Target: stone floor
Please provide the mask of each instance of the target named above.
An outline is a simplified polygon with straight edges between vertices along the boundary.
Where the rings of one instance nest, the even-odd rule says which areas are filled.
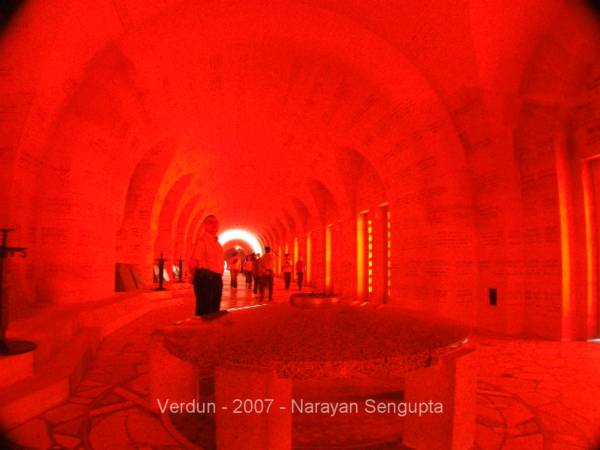
[[[478,407],[476,449],[553,450],[576,450],[600,448],[600,344],[576,342],[570,343],[507,339],[477,336],[475,340],[481,362],[478,381]],[[193,313],[193,300],[190,292],[183,305],[152,312],[108,336],[101,345],[83,381],[68,401],[10,431],[9,437],[15,443],[14,448],[52,449],[184,449],[170,429],[150,407],[148,364],[148,351],[154,330]],[[257,301],[242,283],[237,291],[225,287],[222,308],[231,308],[253,304]],[[277,281],[274,302],[287,301],[288,295]]]

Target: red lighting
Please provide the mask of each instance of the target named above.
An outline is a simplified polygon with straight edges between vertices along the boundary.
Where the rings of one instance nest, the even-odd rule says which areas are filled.
[[[38,343],[36,351],[0,357],[0,423],[21,448],[63,448],[189,447],[147,408],[154,388],[183,399],[191,392],[232,399],[249,391],[287,398],[300,392],[342,398],[354,369],[367,359],[383,364],[394,390],[372,374],[364,376],[366,392],[424,403],[433,394],[442,396],[456,414],[419,421],[384,413],[373,427],[367,415],[314,424],[306,416],[301,426],[327,434],[324,447],[343,437],[346,447],[369,448],[376,444],[429,449],[437,437],[451,448],[553,448],[568,443],[580,449],[597,446],[599,407],[592,393],[600,391],[596,357],[600,328],[600,10],[590,1],[540,0],[501,1],[333,0],[272,1],[122,0],[0,0],[0,228],[15,228],[10,240],[27,249],[27,258],[13,257],[9,248],[0,249],[0,354],[16,353],[7,343],[20,340]],[[287,344],[311,328],[272,328],[282,339],[260,348],[253,321],[290,302],[289,317],[333,321],[308,334],[315,348],[349,357],[342,364],[336,357],[304,363],[338,376],[320,385],[310,378],[293,377],[277,364],[254,367],[266,351],[285,360]],[[279,411],[276,415],[240,418],[238,435],[218,436],[216,422],[235,428],[235,420],[216,412],[197,430],[212,430],[209,448],[303,447],[292,439],[293,418]],[[186,359],[195,350],[209,355],[240,322],[233,341],[248,349],[245,359],[206,369]],[[187,261],[200,241],[210,248],[211,267],[220,268],[221,249],[202,223],[209,214],[218,218],[223,255],[231,263],[223,281],[214,270],[197,270]],[[417,350],[380,358],[376,351],[404,342],[387,320],[399,309],[409,318],[425,318],[414,331]],[[420,334],[429,320],[467,330],[456,342],[430,347],[441,336]],[[222,288],[224,313],[193,320],[196,294],[216,300]],[[209,337],[188,353],[183,345],[164,346],[167,327],[184,341],[204,325]],[[360,305],[355,332],[339,331],[335,307]],[[363,337],[364,355],[333,352],[341,337]],[[284,293],[281,270],[284,253],[292,259],[294,281]],[[260,308],[260,288],[270,283],[273,271],[274,302]],[[264,254],[268,245],[273,256],[256,263],[248,254]],[[362,392],[357,380],[351,380],[347,392]]]

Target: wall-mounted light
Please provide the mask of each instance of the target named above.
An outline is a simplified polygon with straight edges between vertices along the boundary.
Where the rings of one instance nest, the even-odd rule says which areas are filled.
[[[386,234],[387,240],[386,257],[387,255],[386,262],[387,275],[386,296],[387,298],[391,297],[391,214],[387,205],[384,207],[387,209],[386,220]]]
[[[368,249],[368,276],[367,280],[368,288],[368,292],[370,295],[373,291],[373,222],[369,219],[367,222],[367,227]]]

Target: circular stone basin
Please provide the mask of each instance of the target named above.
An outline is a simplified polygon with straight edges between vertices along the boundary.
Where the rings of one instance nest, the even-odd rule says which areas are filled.
[[[355,305],[339,303],[326,308],[299,308],[286,304],[260,306],[232,311],[216,320],[189,319],[168,327],[164,331],[165,348],[175,356],[206,370],[225,364],[237,364],[273,368],[279,376],[296,379],[389,375],[401,375],[408,371],[431,365],[436,357],[455,350],[466,343],[470,331],[468,327],[445,321],[435,320],[391,306]]]
[[[322,293],[297,293],[290,296],[290,304],[296,307],[305,308],[309,308],[322,307],[334,305],[339,302],[339,298],[334,295]]]

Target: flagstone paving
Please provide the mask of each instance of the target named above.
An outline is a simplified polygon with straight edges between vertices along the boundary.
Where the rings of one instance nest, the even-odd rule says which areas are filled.
[[[474,340],[479,356],[477,428],[475,450],[579,450],[600,448],[600,344],[581,342],[560,343],[547,341],[512,339],[476,336]],[[32,449],[183,449],[171,427],[151,408],[149,394],[149,352],[154,331],[193,313],[193,301],[191,291],[183,304],[151,312],[105,338],[82,381],[68,401],[10,431],[9,436],[17,448]],[[225,288],[222,307],[229,308],[257,303],[256,299],[240,283],[237,292]],[[278,281],[274,301],[286,301],[288,296]],[[314,433],[320,432],[318,427],[312,427]],[[396,448],[388,445],[380,448]]]

